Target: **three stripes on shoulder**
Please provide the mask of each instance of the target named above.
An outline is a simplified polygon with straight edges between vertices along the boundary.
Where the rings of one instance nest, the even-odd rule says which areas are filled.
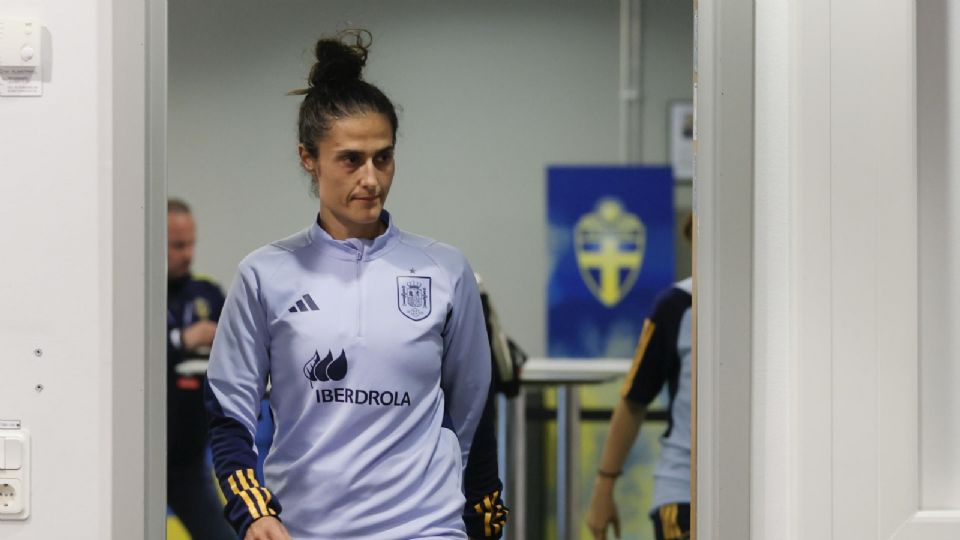
[[[319,308],[309,294],[304,294],[300,300],[297,300],[296,304],[290,307],[288,311],[292,313],[312,311],[319,311]]]

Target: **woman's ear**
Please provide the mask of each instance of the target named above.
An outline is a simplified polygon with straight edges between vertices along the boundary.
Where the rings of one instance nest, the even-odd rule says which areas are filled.
[[[300,159],[302,167],[307,171],[311,173],[316,173],[317,161],[308,151],[303,144],[298,144],[298,152]]]

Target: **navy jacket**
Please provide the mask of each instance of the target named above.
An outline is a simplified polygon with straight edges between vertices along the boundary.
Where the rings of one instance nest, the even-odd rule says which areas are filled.
[[[192,324],[203,320],[218,321],[224,304],[224,295],[219,286],[208,278],[190,275],[168,282],[167,340],[168,400],[167,410],[168,434],[168,462],[175,464],[184,464],[203,457],[206,436],[207,422],[203,399],[203,377],[178,375],[176,367],[184,361],[191,359],[183,348],[181,342],[181,332]]]

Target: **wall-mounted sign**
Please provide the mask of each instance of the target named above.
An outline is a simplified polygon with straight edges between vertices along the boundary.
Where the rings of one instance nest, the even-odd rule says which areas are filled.
[[[670,155],[674,178],[682,180],[691,180],[695,174],[694,159],[694,151],[695,129],[693,104],[688,101],[677,101],[670,104],[669,117],[670,126],[669,133]]]
[[[657,294],[674,280],[674,233],[673,180],[670,167],[571,166],[549,168],[547,190],[551,264],[548,291],[548,355],[558,357],[631,357],[643,322]]]

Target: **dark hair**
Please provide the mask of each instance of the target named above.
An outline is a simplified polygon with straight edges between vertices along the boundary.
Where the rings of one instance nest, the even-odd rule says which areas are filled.
[[[290,91],[288,95],[306,95],[299,109],[298,131],[299,141],[312,157],[317,157],[317,141],[325,137],[334,120],[371,112],[383,114],[390,122],[395,142],[398,125],[398,119],[394,105],[379,88],[365,81],[361,77],[372,41],[372,36],[369,31],[360,29],[342,31],[334,38],[320,38],[315,47],[316,62],[311,68],[306,89]]]
[[[172,213],[191,214],[191,210],[188,204],[184,201],[180,199],[176,198],[169,198],[167,204],[167,212]]]

